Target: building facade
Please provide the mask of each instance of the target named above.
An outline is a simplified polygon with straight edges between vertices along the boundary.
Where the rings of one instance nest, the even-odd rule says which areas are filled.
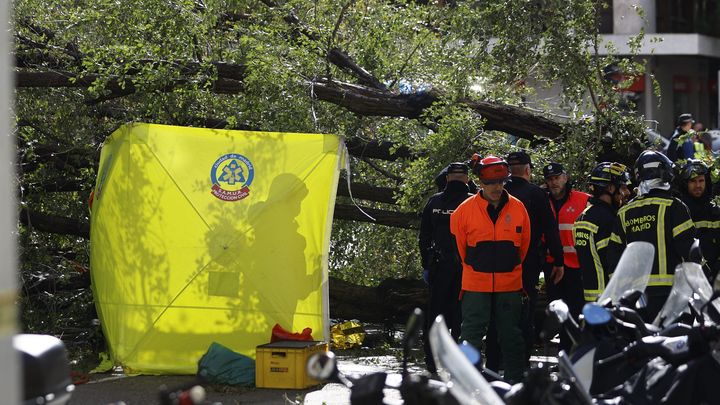
[[[615,55],[633,57],[628,42],[644,30],[645,34],[639,51],[634,57],[648,68],[659,84],[660,93],[655,92],[649,75],[639,78],[626,90],[625,95],[635,101],[635,112],[646,119],[648,128],[655,130],[666,137],[671,135],[675,127],[676,118],[682,113],[690,113],[708,129],[720,128],[718,112],[718,77],[720,73],[720,0],[606,0],[609,7],[599,11],[601,42],[599,53],[603,56],[608,55],[610,47]],[[542,102],[551,107],[562,91],[558,83],[547,86],[529,79],[527,84],[536,90],[536,95],[525,100],[528,107],[539,107]],[[556,110],[552,112],[562,115],[562,111]],[[642,9],[639,14],[635,7]]]
[[[654,93],[649,76],[639,79],[633,87],[637,101],[637,112],[650,121],[657,121],[657,131],[667,136],[673,132],[676,117],[683,112],[692,113],[696,120],[703,123],[706,128],[718,128],[718,76],[720,72],[720,0],[611,0],[612,5],[601,13],[601,30],[604,42],[612,43],[620,55],[630,55],[629,40],[644,29],[645,35],[640,52],[636,57],[645,63],[648,71],[653,73],[660,87],[660,95]],[[644,13],[643,19],[634,7],[641,7]]]

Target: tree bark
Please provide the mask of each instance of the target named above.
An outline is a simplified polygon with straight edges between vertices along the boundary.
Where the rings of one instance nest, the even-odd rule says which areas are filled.
[[[386,279],[377,287],[370,287],[353,284],[331,276],[329,280],[330,300],[330,314],[331,318],[348,319],[358,319],[363,322],[396,323],[404,323],[411,312],[416,307],[425,308],[428,294],[427,287],[422,280],[400,279]]]
[[[336,81],[319,80],[312,83],[314,93],[317,98],[337,105],[363,116],[376,116],[418,118],[423,114],[424,110],[443,97],[441,93],[433,90],[409,94],[398,94],[375,88]],[[537,136],[553,139],[561,136],[562,126],[552,119],[535,114],[520,107],[468,100],[463,102],[486,119],[486,129],[500,130],[521,137],[532,139]],[[88,87],[99,77],[91,75],[81,77],[68,72],[44,71],[18,71],[16,75],[16,86],[20,88],[29,87]],[[223,72],[230,78],[219,75],[219,79],[213,82],[212,90],[218,93],[235,94],[242,92],[243,84],[237,79],[239,72],[244,71],[239,67],[233,69],[225,65]],[[137,91],[130,78],[123,80],[109,80],[107,87],[111,93],[94,102],[125,96]],[[183,84],[184,80],[180,80],[162,90],[169,91],[175,86]]]
[[[357,199],[361,199],[390,204],[397,204],[394,195],[397,190],[387,187],[376,187],[371,185],[360,183],[351,183],[349,191],[346,178],[342,177],[339,181],[337,195],[339,196],[352,197]]]
[[[410,213],[362,207],[365,212],[374,217],[374,221],[363,214],[356,206],[336,203],[335,208],[334,219],[367,222],[379,225],[409,229],[417,229],[419,225],[419,214]],[[80,219],[31,211],[24,208],[20,212],[19,219],[22,224],[38,231],[66,235],[72,235],[89,239],[90,225],[88,221]]]
[[[40,212],[33,212],[24,208],[20,210],[19,219],[21,223],[37,231],[82,237],[89,240],[90,226],[89,222],[78,219],[52,215]]]
[[[372,216],[375,220],[362,213],[355,205],[335,204],[335,210],[334,219],[348,220],[364,222],[406,229],[419,229],[420,215],[416,213],[397,212],[366,207],[361,207],[368,215]]]
[[[423,114],[424,110],[444,97],[441,92],[434,90],[409,94],[395,94],[385,91],[338,81],[320,80],[312,83],[314,87],[314,94],[320,99],[343,107],[360,115],[367,116],[380,116],[418,118]],[[499,130],[521,137],[531,139],[538,136],[554,139],[561,135],[562,128],[560,123],[517,106],[504,105],[480,101],[464,100],[463,103],[481,115],[486,121],[485,128],[489,130]]]
[[[388,161],[395,161],[401,159],[411,159],[417,157],[411,153],[409,148],[403,145],[399,145],[386,141],[363,141],[356,138],[346,139],[346,145],[350,154],[359,158],[370,158]]]

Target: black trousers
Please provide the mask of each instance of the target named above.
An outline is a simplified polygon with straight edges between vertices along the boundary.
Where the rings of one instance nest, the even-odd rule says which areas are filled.
[[[457,341],[460,335],[462,317],[459,297],[461,286],[462,266],[458,263],[439,263],[435,268],[431,269],[431,274],[429,286],[429,298],[425,314],[425,323],[423,337],[423,344],[425,355],[426,369],[432,373],[437,372],[428,338],[428,332],[434,321],[438,315],[443,315],[446,324],[450,331],[452,337]]]
[[[554,284],[551,279],[550,275],[552,271],[552,264],[546,263],[544,271],[546,290],[547,291],[548,303],[557,299],[561,299],[567,304],[571,314],[576,321],[581,313],[585,302],[582,281],[582,274],[581,269],[565,266],[564,275],[558,284]],[[569,336],[563,331],[560,332],[560,349],[564,350],[569,353],[572,346],[572,342]]]

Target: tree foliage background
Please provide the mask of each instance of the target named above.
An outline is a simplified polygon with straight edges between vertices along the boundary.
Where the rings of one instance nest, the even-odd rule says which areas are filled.
[[[331,275],[371,286],[386,278],[419,277],[416,218],[428,196],[435,192],[433,178],[449,162],[468,159],[473,152],[502,154],[523,145],[539,164],[551,159],[566,163],[579,180],[589,171],[602,134],[612,132],[616,146],[623,150],[643,133],[642,119],[627,113],[616,84],[605,79],[604,67],[615,64],[628,76],[642,73],[642,60],[598,55],[598,10],[608,5],[602,0],[496,0],[490,1],[310,0],[15,0],[14,22],[17,80],[15,109],[18,147],[17,181],[19,197],[23,325],[26,330],[62,335],[70,345],[101,341],[97,327],[92,326],[92,296],[83,282],[88,272],[87,200],[95,180],[98,156],[104,138],[123,123],[137,121],[177,125],[277,131],[336,133],[353,144],[350,175],[354,185],[369,185],[372,191],[357,202],[367,209],[410,218],[400,228],[348,220],[336,213],[331,242]],[[532,101],[537,87],[557,84],[563,91],[549,104]],[[368,153],[367,145],[381,143],[387,150],[383,158]],[[392,192],[391,200],[373,198],[373,188]],[[528,140],[517,143],[499,128]],[[337,202],[351,205],[342,195]],[[511,115],[495,115],[501,109]]]

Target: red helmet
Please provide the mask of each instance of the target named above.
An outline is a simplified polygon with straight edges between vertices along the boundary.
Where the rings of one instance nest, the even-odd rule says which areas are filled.
[[[502,158],[490,155],[480,160],[478,171],[480,181],[487,184],[490,183],[498,183],[507,181],[510,176],[507,162]]]

